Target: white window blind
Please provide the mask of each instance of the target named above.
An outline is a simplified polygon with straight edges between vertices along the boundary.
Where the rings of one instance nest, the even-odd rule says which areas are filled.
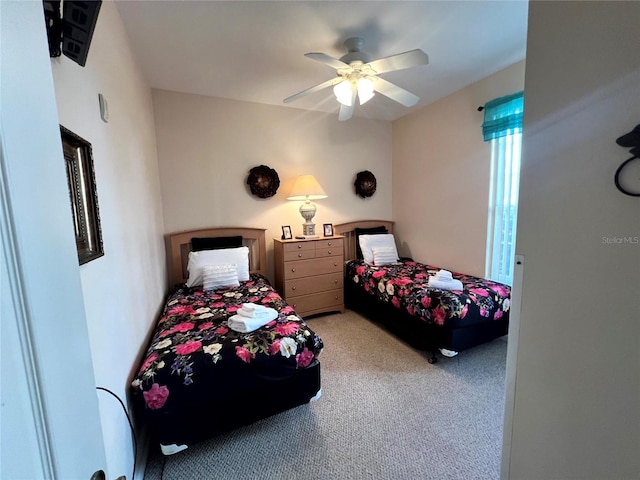
[[[485,273],[486,277],[493,280],[511,285],[513,278],[519,186],[521,147],[521,132],[517,129],[509,131],[506,136],[492,139],[491,178],[488,219],[486,260]]]

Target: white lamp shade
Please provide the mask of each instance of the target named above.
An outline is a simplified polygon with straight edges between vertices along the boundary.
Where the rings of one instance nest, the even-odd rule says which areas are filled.
[[[312,175],[304,175],[299,177],[298,177],[287,199],[288,200],[315,200],[327,198],[327,194],[322,187]]]
[[[360,105],[364,104],[371,99],[374,95],[374,83],[371,79],[367,78],[360,78],[357,83],[357,88]]]
[[[352,93],[352,86],[351,82],[347,80],[343,80],[343,81],[334,86],[333,90],[338,102],[346,106],[352,106],[352,102],[353,98]]]

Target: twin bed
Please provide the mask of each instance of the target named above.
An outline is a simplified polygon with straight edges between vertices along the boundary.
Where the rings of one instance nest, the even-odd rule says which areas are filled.
[[[258,420],[308,402],[320,395],[320,364],[317,358],[323,346],[322,341],[269,284],[265,276],[266,262],[265,231],[261,229],[239,228],[217,228],[177,233],[166,237],[170,283],[173,287],[154,330],[139,369],[132,383],[132,399],[136,420],[148,427],[153,441],[159,443],[163,454],[172,454],[217,434]],[[229,258],[248,260],[245,277],[222,282],[235,285],[209,288],[202,284],[192,286],[195,268],[191,267],[191,278],[187,269],[191,256],[193,237],[198,240],[212,264],[220,255],[225,268]],[[229,321],[246,302],[270,308],[277,312],[277,317],[262,327],[247,334],[230,329]],[[205,269],[212,269],[220,265],[208,265]]]
[[[322,340],[270,285],[266,277],[265,230],[249,228],[212,228],[167,235],[167,263],[171,290],[132,384],[132,401],[136,420],[146,425],[164,454],[173,454],[212,436],[309,402],[320,396],[320,365],[318,357],[323,347]],[[448,356],[507,334],[508,329],[510,289],[507,285],[454,272],[452,277],[462,283],[462,290],[445,290],[429,287],[429,280],[440,268],[405,259],[397,259],[388,248],[359,249],[361,235],[386,234],[391,237],[393,221],[363,221],[334,225],[335,233],[344,236],[345,260],[345,300],[347,307],[361,312],[409,341],[414,347],[430,351],[429,363],[435,363],[437,350]],[[254,331],[243,333],[232,328],[233,319],[246,302],[273,309],[275,318]]]
[[[435,275],[441,268],[406,259],[383,262],[383,266],[363,259],[359,251],[361,235],[371,235],[392,234],[394,222],[373,220],[336,224],[335,233],[345,236],[345,303],[348,308],[361,312],[371,319],[379,322],[417,348],[430,351],[429,362],[433,363],[437,361],[436,351],[449,356],[507,334],[508,330],[510,303],[510,287],[500,283],[452,271],[453,278],[461,282],[463,290],[445,290],[429,287],[429,277]]]

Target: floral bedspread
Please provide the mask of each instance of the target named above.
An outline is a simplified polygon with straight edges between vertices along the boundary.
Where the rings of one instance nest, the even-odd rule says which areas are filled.
[[[322,341],[268,283],[264,277],[252,274],[250,280],[233,288],[204,292],[202,287],[188,288],[183,285],[175,289],[168,298],[138,372],[132,383],[133,402],[143,402],[146,410],[163,411],[188,407],[202,401],[202,397],[221,396],[226,389],[241,389],[252,375],[261,374],[276,376],[312,365],[323,347]],[[249,333],[240,333],[230,329],[226,322],[243,304],[249,302],[271,307],[278,311],[278,317],[263,327]]]
[[[463,291],[451,291],[428,287],[429,276],[434,275],[441,268],[410,261],[405,261],[394,265],[380,266],[367,265],[363,260],[354,260],[347,263],[346,278],[370,294],[424,320],[430,324],[445,325],[455,328],[502,318],[510,309],[510,287],[500,283],[452,271],[453,278],[462,281]]]

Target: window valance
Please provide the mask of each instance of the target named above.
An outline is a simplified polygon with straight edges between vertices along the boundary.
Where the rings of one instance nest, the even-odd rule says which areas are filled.
[[[522,131],[523,107],[524,104],[523,91],[495,99],[486,103],[484,107],[484,121],[482,125],[482,130],[484,141],[488,141]]]

